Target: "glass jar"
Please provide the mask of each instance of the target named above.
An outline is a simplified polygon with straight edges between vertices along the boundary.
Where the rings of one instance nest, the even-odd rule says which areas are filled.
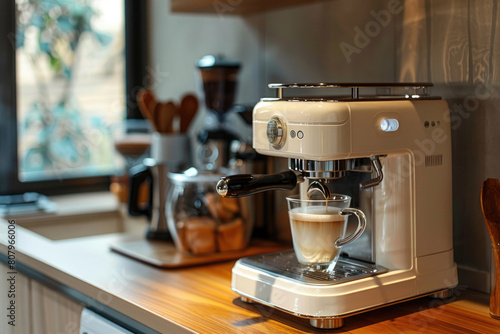
[[[242,250],[247,247],[251,236],[253,225],[250,219],[246,219],[248,211],[247,202],[239,198],[222,198],[216,192],[216,184],[225,173],[210,171],[199,171],[194,168],[191,168],[182,173],[168,173],[170,184],[166,210],[168,226],[176,247],[180,251],[196,255]]]

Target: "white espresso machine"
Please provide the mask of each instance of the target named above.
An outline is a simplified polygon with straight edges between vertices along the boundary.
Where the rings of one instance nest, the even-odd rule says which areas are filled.
[[[221,196],[237,197],[274,189],[292,189],[299,183],[302,198],[316,191],[349,194],[353,199],[352,206],[362,209],[367,218],[367,227],[362,237],[342,249],[342,254],[334,272],[323,270],[311,270],[298,263],[293,250],[238,259],[232,271],[232,288],[245,302],[257,302],[310,320],[312,326],[320,328],[337,328],[342,326],[346,317],[394,303],[428,295],[447,299],[458,282],[456,266],[454,262],[452,236],[452,169],[450,121],[447,103],[438,97],[427,96],[429,83],[361,84],[319,84],[270,84],[268,87],[277,89],[277,98],[264,98],[255,106],[253,114],[253,146],[260,154],[289,158],[289,170],[275,175],[236,175],[223,178],[216,187]],[[341,95],[325,96],[324,92],[329,88],[340,90]]]

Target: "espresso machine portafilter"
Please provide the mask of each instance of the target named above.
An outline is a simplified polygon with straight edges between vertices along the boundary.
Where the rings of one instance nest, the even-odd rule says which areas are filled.
[[[367,228],[361,237],[341,250],[342,254],[333,271],[315,271],[300,264],[292,250],[243,258],[237,261],[232,271],[232,289],[241,296],[242,301],[261,303],[309,320],[312,326],[320,328],[337,328],[343,325],[344,318],[383,306],[423,296],[447,298],[458,283],[456,265],[453,260],[451,178],[451,133],[448,107],[445,101],[428,94],[429,83],[356,84],[351,83],[269,84],[277,91],[276,98],[263,98],[255,107],[253,113],[253,147],[260,154],[275,157],[287,158],[289,170],[272,175],[233,175],[222,178],[217,185],[218,195],[230,197],[245,196],[268,190],[289,190],[299,186],[301,199],[327,200],[336,193],[348,194],[353,200],[352,206],[366,213]],[[332,95],[317,94],[325,89],[340,90],[340,94]],[[284,96],[290,92],[298,95]]]
[[[218,194],[224,197],[238,197],[252,195],[263,191],[276,190],[293,190],[297,185],[306,181],[307,187],[306,195],[308,199],[329,199],[331,196],[331,192],[328,186],[329,181],[342,178],[347,171],[366,168],[366,159],[354,159],[323,161],[316,161],[297,159],[289,159],[289,170],[275,174],[265,175],[254,175],[246,174],[229,176],[221,178],[217,185],[217,190]],[[383,174],[379,156],[373,156],[369,158],[372,168],[376,173],[376,177],[364,181],[360,183],[360,189],[366,189],[377,185],[383,180]]]

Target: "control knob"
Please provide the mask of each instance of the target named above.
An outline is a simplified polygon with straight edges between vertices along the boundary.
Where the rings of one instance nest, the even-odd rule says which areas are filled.
[[[286,130],[284,122],[278,117],[274,116],[269,121],[267,125],[267,138],[269,142],[274,148],[279,149],[284,145],[285,139]]]

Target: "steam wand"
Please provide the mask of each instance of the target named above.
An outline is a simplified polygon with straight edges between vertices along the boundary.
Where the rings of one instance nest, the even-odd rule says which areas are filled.
[[[242,197],[269,190],[292,190],[296,185],[304,180],[302,173],[291,170],[275,174],[265,175],[256,175],[244,174],[222,177],[216,186],[216,190],[219,195],[223,197]]]

